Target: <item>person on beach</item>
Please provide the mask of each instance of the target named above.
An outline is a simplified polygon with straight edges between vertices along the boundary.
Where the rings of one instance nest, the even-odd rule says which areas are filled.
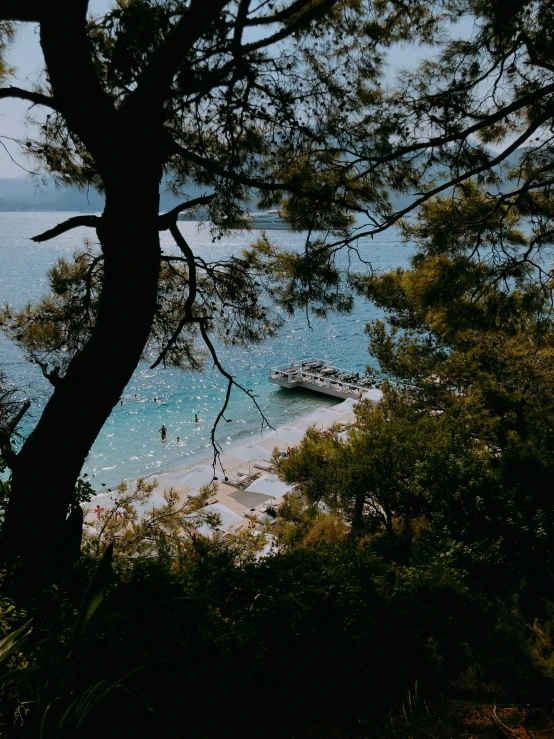
[[[167,433],[167,429],[163,423],[162,426],[159,431],[161,435],[161,439],[164,440],[166,439]]]

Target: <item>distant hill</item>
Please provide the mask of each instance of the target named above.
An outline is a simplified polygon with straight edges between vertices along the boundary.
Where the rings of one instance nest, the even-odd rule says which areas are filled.
[[[21,178],[0,178],[0,212],[15,211],[56,211],[97,212],[103,210],[104,204],[104,197],[93,189],[82,191],[75,187],[57,187],[54,183],[38,184],[29,179]],[[161,196],[160,209],[165,212],[183,201],[169,193],[165,192]],[[184,196],[193,197],[199,196],[200,192],[192,188]]]
[[[94,189],[84,192],[75,187],[58,187],[52,182],[45,184],[37,184],[33,180],[25,178],[0,178],[0,212],[15,211],[58,211],[95,212],[103,210],[104,204],[104,198]],[[160,211],[167,211],[181,202],[187,197],[196,197],[202,193],[199,188],[189,188],[184,194],[184,198],[177,198],[166,191],[161,194]],[[412,202],[413,196],[395,194],[391,198],[393,207],[400,210]],[[514,167],[526,149],[520,149],[507,158],[506,163]],[[255,208],[254,199],[250,208]]]

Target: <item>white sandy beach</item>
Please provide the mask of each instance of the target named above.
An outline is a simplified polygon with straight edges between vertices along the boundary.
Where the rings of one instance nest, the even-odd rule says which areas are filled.
[[[252,493],[225,483],[224,477],[235,479],[247,473],[263,475],[272,474],[267,470],[259,469],[255,466],[257,461],[246,462],[233,456],[233,449],[238,447],[238,444],[220,456],[216,470],[217,492],[214,496],[218,502],[242,517],[262,510],[269,499],[280,502],[280,498],[275,498],[266,494]],[[338,399],[338,403],[331,407],[324,403],[315,411],[291,424],[279,428],[294,428],[303,435],[310,425],[315,425],[317,429],[326,430],[334,424],[345,426],[352,424],[355,418],[352,408],[344,408],[344,402]],[[186,471],[200,465],[211,466],[213,462],[213,455],[201,462],[165,474],[154,476],[158,481],[160,491],[172,487],[181,495],[196,494],[195,490],[177,481]],[[275,432],[267,431],[262,435],[249,438],[246,443],[248,446],[256,444],[271,453],[276,447],[284,453],[288,447],[293,448],[299,441],[286,441],[276,438]],[[329,410],[338,414],[336,418],[328,420],[314,420],[317,415],[325,416]],[[244,519],[243,524],[247,525],[248,521]]]
[[[257,468],[257,464],[268,466],[268,460],[254,459],[248,462],[233,456],[233,450],[257,445],[270,454],[276,447],[282,452],[297,445],[308,428],[312,425],[321,430],[326,430],[335,424],[346,428],[356,420],[353,410],[354,398],[343,401],[338,400],[337,404],[331,407],[324,403],[310,414],[293,423],[282,426],[274,431],[266,430],[263,435],[251,437],[241,445],[237,444],[219,457],[215,472],[217,486],[211,503],[224,519],[229,518],[228,524],[223,520],[221,530],[225,533],[235,532],[249,525],[250,521],[246,516],[262,517],[268,502],[279,504],[282,500],[282,496],[245,490],[249,485],[242,482],[246,475],[254,476],[275,475],[275,470]],[[185,500],[190,496],[198,495],[199,483],[195,488],[179,480],[189,471],[197,472],[199,477],[208,474],[206,467],[213,468],[213,455],[201,461],[161,474],[149,476],[148,481],[158,480],[158,494],[172,487]],[[91,501],[94,505],[112,496],[108,493],[102,493]],[[233,485],[225,481],[226,476],[230,480],[240,480],[244,487]],[[270,486],[273,480],[265,478],[261,483]]]

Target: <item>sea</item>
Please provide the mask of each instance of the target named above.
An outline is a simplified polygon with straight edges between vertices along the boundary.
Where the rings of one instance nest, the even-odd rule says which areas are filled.
[[[211,457],[211,429],[224,400],[226,381],[208,361],[203,371],[195,372],[159,367],[153,370],[145,363],[140,364],[122,395],[123,404],[116,405],[88,455],[83,471],[96,489],[145,476],[169,472]],[[374,363],[367,350],[368,339],[363,329],[369,321],[383,316],[380,310],[363,298],[356,298],[353,312],[347,315],[330,314],[326,319],[311,317],[309,322],[303,312],[289,318],[278,335],[258,345],[248,347],[216,345],[222,365],[243,385],[253,392],[264,414],[274,427],[295,421],[322,406],[330,406],[339,401],[307,390],[287,390],[269,383],[267,377],[271,367],[306,357],[316,357],[336,363],[339,367],[363,372]],[[48,291],[47,271],[59,258],[72,259],[74,253],[94,245],[95,233],[89,229],[76,229],[45,243],[35,244],[30,238],[76,214],[55,212],[2,212],[0,216],[0,301],[17,309],[37,300]],[[52,390],[37,366],[30,363],[17,345],[0,335],[0,365],[12,385],[31,401],[32,407],[19,428],[23,438],[32,430]],[[217,438],[224,452],[261,434],[261,418],[251,399],[235,387],[226,414],[228,421],[219,423]],[[234,231],[214,243],[209,224],[182,221],[178,224],[193,249],[207,261],[226,258],[250,245],[261,235],[259,231]],[[407,266],[414,247],[403,242],[396,230],[391,230],[371,238],[360,238],[356,244],[362,259],[379,273],[401,266]],[[271,241],[289,248],[303,248],[305,235],[280,230],[266,232]],[[79,408],[67,421],[68,433],[79,433]],[[162,232],[162,249],[168,254],[176,251],[168,232]],[[362,271],[369,268],[360,261],[353,264],[353,268]],[[162,441],[159,430],[164,423],[168,436]],[[83,388],[82,404],[87,403],[87,388]],[[105,358],[109,370],[110,357]]]

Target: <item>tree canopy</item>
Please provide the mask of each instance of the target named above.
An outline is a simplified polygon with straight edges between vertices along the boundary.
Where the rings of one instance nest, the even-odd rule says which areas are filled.
[[[342,271],[336,258],[341,249],[356,250],[357,238],[382,231],[444,192],[444,225],[450,222],[469,188],[480,188],[472,201],[479,227],[460,221],[459,234],[498,233],[497,267],[508,275],[518,262],[529,264],[549,243],[552,68],[548,31],[551,9],[548,2],[482,3],[463,0],[423,3],[294,0],[290,3],[123,1],[96,18],[88,13],[88,3],[59,0],[46,6],[27,0],[3,3],[0,15],[5,40],[18,22],[38,22],[45,74],[33,90],[4,84],[0,96],[28,100],[39,125],[38,136],[19,142],[38,167],[63,182],[98,188],[107,200],[102,217],[80,216],[34,238],[43,242],[79,225],[95,228],[101,251],[78,255],[74,264],[61,263],[49,274],[53,294],[19,314],[3,313],[4,327],[42,367],[54,389],[43,415],[18,455],[12,455],[13,493],[4,531],[5,549],[40,549],[45,522],[25,523],[37,546],[21,533],[40,469],[61,474],[56,460],[65,460],[50,524],[60,541],[67,507],[84,458],[141,357],[188,367],[198,366],[197,341],[226,376],[229,396],[234,380],[218,362],[210,336],[214,331],[230,342],[255,342],[279,328],[270,304],[324,314],[330,309],[349,310],[353,277]],[[207,207],[215,237],[228,227],[242,224],[253,197],[261,207],[278,206],[293,228],[307,230],[304,251],[282,253],[264,239],[243,255],[207,265],[175,224],[179,212],[198,206]],[[393,84],[383,76],[387,50],[399,42],[428,44],[431,50],[425,62]],[[176,194],[192,186],[204,193],[159,216],[159,188],[164,176]],[[64,438],[64,428],[86,386],[91,402],[80,417],[80,438]],[[181,253],[177,258],[160,254],[159,230],[169,230]],[[513,238],[511,220],[525,219],[532,236]],[[472,32],[460,35],[456,23],[473,17]],[[391,196],[408,196],[409,206],[397,209]]]

